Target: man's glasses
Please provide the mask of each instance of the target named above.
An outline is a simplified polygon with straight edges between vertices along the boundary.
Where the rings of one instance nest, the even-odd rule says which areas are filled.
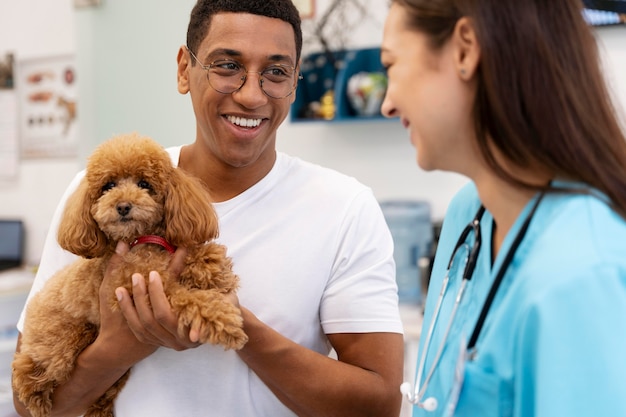
[[[202,69],[206,70],[209,84],[215,91],[225,94],[231,94],[242,88],[247,79],[248,73],[255,73],[259,75],[259,84],[262,91],[271,98],[280,99],[290,96],[296,88],[297,80],[303,78],[300,76],[296,77],[295,67],[283,64],[274,64],[267,67],[261,71],[247,71],[245,67],[240,63],[234,60],[226,59],[221,59],[214,61],[208,65],[203,65],[188,47],[187,49],[190,54]]]

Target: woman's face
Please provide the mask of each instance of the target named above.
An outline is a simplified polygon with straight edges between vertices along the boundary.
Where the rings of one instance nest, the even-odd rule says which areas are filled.
[[[458,49],[453,35],[440,49],[436,50],[429,45],[427,35],[409,28],[405,22],[407,15],[404,8],[394,3],[391,7],[385,23],[381,54],[382,63],[387,69],[389,80],[388,89],[382,107],[382,113],[388,117],[399,117],[404,127],[409,130],[411,143],[416,147],[418,165],[425,170],[447,170],[469,175],[471,153],[476,151],[469,143],[473,143],[473,124],[471,115],[475,92],[474,83],[470,83],[459,75]]]

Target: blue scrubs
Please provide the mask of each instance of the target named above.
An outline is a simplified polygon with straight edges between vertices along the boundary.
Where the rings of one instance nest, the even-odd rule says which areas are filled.
[[[491,240],[493,217],[486,211],[481,221],[482,243],[475,271],[458,310],[441,358],[424,396],[437,398],[438,408],[431,413],[415,406],[413,416],[440,416],[449,415],[475,417],[507,416],[524,417],[626,416],[626,221],[609,208],[600,198],[588,195],[547,193],[540,203],[528,230],[511,263],[492,305],[477,343],[477,355],[473,360],[459,361],[461,347],[467,344],[487,294],[505,256],[535,201],[529,202],[508,234],[492,266],[491,261]],[[480,204],[475,186],[471,182],[455,196],[446,214],[430,283],[417,364],[423,354],[423,346],[452,251],[461,232],[474,217]],[[465,255],[459,253],[450,272],[450,283],[443,302],[427,354],[424,374],[428,373],[443,338],[461,279]],[[458,401],[454,401],[455,369],[462,382]],[[474,238],[471,232],[466,242],[471,246]],[[575,186],[561,181],[558,186]]]

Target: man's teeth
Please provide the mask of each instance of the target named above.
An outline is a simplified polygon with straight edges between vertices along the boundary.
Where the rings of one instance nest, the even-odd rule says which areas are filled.
[[[260,119],[248,119],[239,117],[229,116],[226,118],[232,123],[239,126],[251,128],[252,127],[256,127],[260,124],[262,120]]]

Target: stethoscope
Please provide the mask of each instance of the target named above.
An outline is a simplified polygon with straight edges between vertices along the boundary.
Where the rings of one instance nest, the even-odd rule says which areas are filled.
[[[473,219],[464,229],[458,239],[450,258],[447,269],[423,346],[423,350],[417,370],[413,393],[409,382],[404,382],[399,389],[409,402],[427,411],[433,411],[437,409],[438,403],[437,399],[433,397],[424,398],[428,386],[437,367],[448,338],[458,308],[462,300],[467,285],[472,278],[482,243],[480,227],[480,222],[486,209],[481,205]],[[461,284],[457,293],[447,326],[442,341],[437,350],[436,355],[422,384],[422,379],[425,369],[425,359],[429,350],[431,339],[439,314],[443,300],[448,288],[450,271],[459,249],[470,247],[465,241],[472,231],[475,235],[474,243],[470,249],[462,276]],[[513,258],[526,233],[537,208],[545,193],[543,191],[538,197],[517,234],[496,276],[485,301],[476,324],[467,345],[468,356],[472,360],[476,355],[476,342],[481,331],[498,289]]]

